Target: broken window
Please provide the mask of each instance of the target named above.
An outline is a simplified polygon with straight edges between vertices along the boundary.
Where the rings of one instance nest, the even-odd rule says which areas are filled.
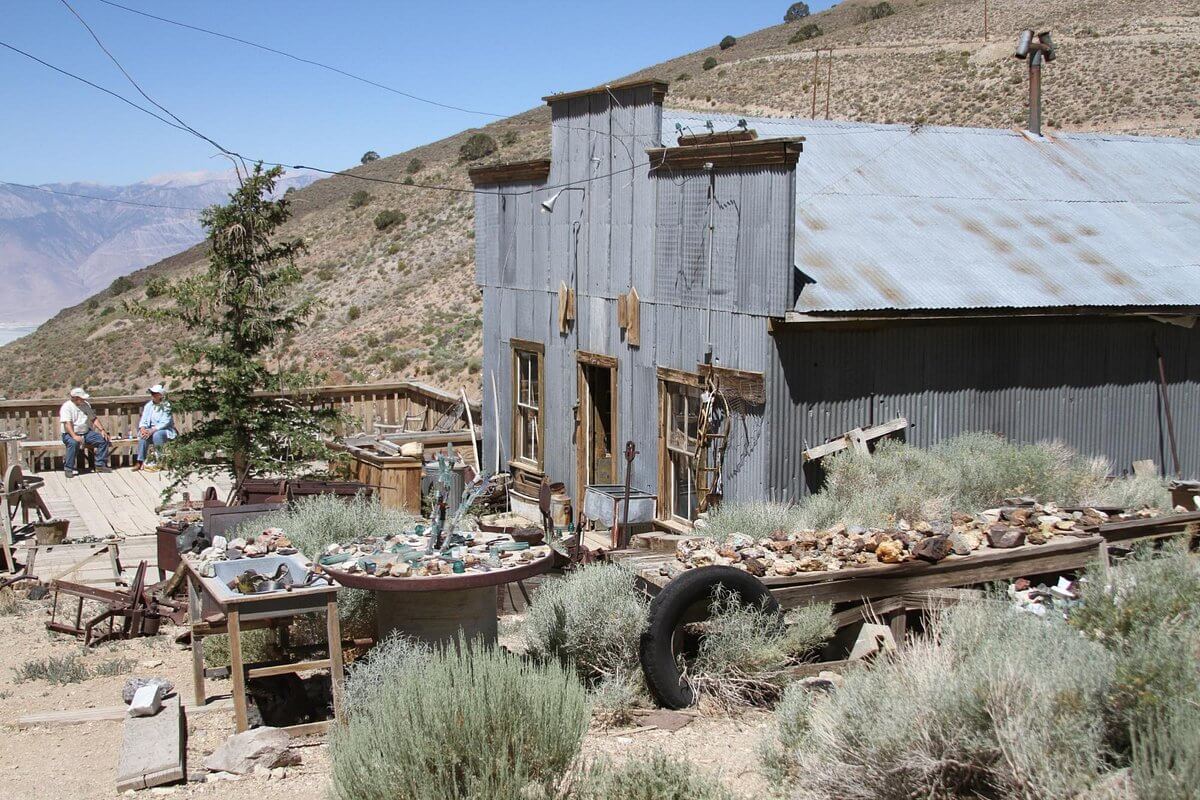
[[[514,345],[514,426],[513,445],[515,459],[539,469],[542,463],[541,417],[542,397],[541,384],[542,351],[518,345]]]
[[[695,520],[698,507],[698,496],[696,490],[698,419],[700,391],[697,387],[669,381],[662,381],[664,425],[664,502],[662,506],[665,518],[688,522]]]

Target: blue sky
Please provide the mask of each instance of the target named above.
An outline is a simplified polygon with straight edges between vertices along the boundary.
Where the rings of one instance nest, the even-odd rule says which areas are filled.
[[[292,0],[117,0],[125,5],[296,53],[441,102],[508,115],[533,107],[543,94],[586,87],[719,41],[724,34],[739,35],[781,22],[788,2],[708,0],[588,3],[527,1],[434,3]],[[252,156],[338,168],[354,164],[366,149],[390,155],[492,119],[434,108],[268,53],[140,17],[94,0],[69,0],[149,94],[188,123],[228,147]],[[207,145],[5,49],[0,49],[0,101],[4,107],[0,138],[0,179],[25,183],[76,181],[127,183],[164,173],[228,168]],[[0,40],[144,103],[59,0],[16,0],[6,6]],[[832,2],[810,2],[814,12]]]

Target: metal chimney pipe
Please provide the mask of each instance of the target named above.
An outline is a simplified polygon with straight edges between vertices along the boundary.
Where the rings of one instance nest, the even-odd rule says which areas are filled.
[[[1042,136],[1041,123],[1041,91],[1042,55],[1041,51],[1035,51],[1029,61],[1029,119],[1028,130],[1038,136]]]

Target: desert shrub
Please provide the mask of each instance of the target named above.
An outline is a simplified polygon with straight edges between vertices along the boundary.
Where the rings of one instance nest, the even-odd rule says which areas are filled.
[[[1170,492],[1167,481],[1157,476],[1135,476],[1114,479],[1105,483],[1089,494],[1088,501],[1097,505],[1113,506],[1135,510],[1145,508],[1165,510],[1172,507]]]
[[[1068,616],[1071,624],[1095,640],[1123,647],[1137,640],[1149,626],[1176,620],[1200,621],[1200,564],[1190,557],[1184,544],[1172,544],[1160,551],[1144,546],[1104,576],[1094,569],[1090,570],[1082,585],[1080,603]]]
[[[254,663],[275,661],[283,658],[284,654],[279,647],[278,634],[270,629],[242,630],[240,638],[243,659],[244,663]],[[220,635],[206,636],[201,640],[206,666],[215,668],[231,666],[231,660],[228,637],[225,633]]]
[[[126,276],[120,276],[111,283],[108,290],[110,295],[118,295],[130,291],[134,286],[132,280]]]
[[[145,284],[145,294],[148,299],[153,299],[165,295],[169,289],[169,285],[166,279],[160,276],[156,276],[147,280]]]
[[[25,604],[17,594],[15,590],[10,587],[0,588],[0,616],[19,615],[25,610]]]
[[[99,663],[94,667],[90,669],[90,675],[97,677],[110,677],[127,673],[133,668],[135,662],[127,658],[120,657],[105,660]]]
[[[77,653],[69,653],[58,658],[53,656],[27,661],[14,669],[14,684],[33,681],[44,681],[53,685],[65,685],[84,681],[91,677],[91,672]]]
[[[867,18],[871,20],[878,20],[892,15],[896,12],[890,3],[885,0],[870,6],[866,10]]]
[[[558,580],[546,582],[540,589],[527,613],[524,634],[529,655],[537,660],[562,662],[584,679],[593,682],[616,679],[637,673],[639,638],[647,622],[648,600],[637,588],[635,575],[625,567],[609,564],[594,564],[583,567]]]
[[[1138,800],[1200,800],[1200,707],[1180,703],[1137,726],[1133,731],[1133,754],[1130,774],[1133,780],[1134,792]]]
[[[384,231],[396,225],[403,225],[407,218],[405,213],[393,209],[390,209],[379,212],[374,219],[374,224],[377,230]]]
[[[785,13],[784,22],[789,23],[794,22],[806,17],[810,14],[809,6],[803,2],[795,2],[790,5]]]
[[[697,526],[696,532],[720,542],[727,541],[732,535],[740,533],[757,540],[768,537],[777,530],[790,532],[796,528],[799,522],[800,512],[798,507],[792,504],[769,501],[723,504],[707,514],[702,525]]]
[[[507,800],[550,795],[578,754],[589,719],[586,692],[575,676],[555,663],[533,665],[500,650],[462,642],[431,655],[420,669],[401,669],[374,683],[364,696],[361,689],[348,723],[334,730],[330,738],[332,796],[340,800],[389,800],[398,796],[414,800],[455,800],[459,798],[493,798]]]
[[[737,44],[737,38],[731,35],[726,35],[719,41],[719,49],[724,50],[731,48]]]
[[[360,164],[367,164],[379,160],[381,156],[376,151],[370,150],[363,154],[360,160]]]
[[[795,44],[821,36],[823,32],[819,26],[814,23],[807,23],[799,28],[788,40],[788,44]]]
[[[644,680],[640,671],[618,673],[601,679],[591,686],[589,695],[592,705],[592,718],[602,726],[611,727],[626,725],[633,721],[633,712],[647,704],[648,695]]]
[[[1109,465],[1101,459],[1085,458],[1059,442],[1017,444],[990,433],[969,433],[948,439],[926,450],[889,439],[879,443],[872,457],[847,450],[826,459],[826,484],[800,506],[799,520],[809,527],[824,527],[835,523],[881,525],[897,517],[910,521],[944,519],[954,510],[972,513],[1001,504],[1006,497],[1031,496],[1043,501],[1064,504],[1105,504],[1112,499],[1124,499],[1138,507],[1147,502],[1157,507],[1169,507],[1169,495],[1151,479],[1122,478],[1106,481]]]
[[[410,176],[406,176],[402,182],[403,185],[414,185],[415,183],[414,179]]]
[[[781,762],[792,776],[804,776],[796,785],[799,798],[985,797],[1000,800],[1039,797],[1076,797],[1093,785],[1106,767],[1102,715],[1114,660],[1103,648],[1057,620],[1036,618],[998,604],[975,602],[953,607],[934,623],[931,639],[916,641],[891,659],[848,674],[843,686],[831,694],[804,702],[790,696],[777,712],[797,715],[780,726],[793,740],[780,743]]]
[[[776,706],[772,727],[759,745],[759,758],[769,779],[776,785],[785,785],[794,774],[796,768],[795,755],[809,729],[809,717],[813,704],[819,698],[813,691],[799,684],[791,684],[785,688]]]
[[[582,800],[705,800],[733,800],[733,795],[714,778],[701,774],[689,761],[672,758],[660,752],[653,752],[647,757],[632,758],[617,766],[607,760],[601,760],[590,767],[572,796]]]
[[[95,311],[99,307],[99,303],[97,299],[93,297],[88,300],[86,304],[86,309],[89,311]]]
[[[347,311],[347,321],[353,322],[361,317],[361,308],[356,305],[351,305]]]
[[[424,162],[418,158],[412,158],[406,166],[405,171],[411,175],[418,173],[424,168]]]
[[[778,698],[788,680],[787,668],[801,662],[833,634],[830,605],[812,605],[794,611],[784,623],[776,614],[764,613],[762,609],[740,603],[733,593],[718,589],[710,607],[710,618],[693,626],[701,636],[696,655],[686,668],[686,678],[696,692],[724,708],[773,702]]]
[[[406,671],[422,669],[434,655],[434,651],[427,645],[415,639],[393,632],[382,639],[363,657],[352,663],[348,668],[344,689],[348,713],[353,716],[361,709],[365,711],[378,701],[380,694],[396,676]]]
[[[682,82],[687,81],[692,79],[692,74],[684,72],[676,76],[676,82]]]
[[[497,145],[494,139],[487,134],[480,132],[471,135],[460,147],[459,153],[461,158],[466,161],[472,161],[480,159],[492,154],[497,151]]]
[[[339,355],[345,358],[353,357],[358,355],[358,351],[356,347],[350,344],[346,344],[339,347],[338,352]]]
[[[715,57],[709,56],[704,61],[702,64],[702,69],[705,71],[709,71],[718,66],[718,62]]]
[[[348,201],[348,205],[350,209],[357,209],[369,204],[373,197],[366,190],[356,190],[350,197]]]
[[[267,527],[280,527],[299,551],[311,558],[318,558],[329,545],[349,542],[358,537],[374,536],[384,538],[410,529],[417,521],[417,517],[403,510],[386,508],[377,500],[358,495],[350,501],[330,495],[316,495],[300,498],[288,508],[271,512],[239,526],[236,535],[251,539]]]
[[[517,131],[513,130],[506,130],[501,137],[501,145],[507,147],[516,144],[519,140],[519,135]]]

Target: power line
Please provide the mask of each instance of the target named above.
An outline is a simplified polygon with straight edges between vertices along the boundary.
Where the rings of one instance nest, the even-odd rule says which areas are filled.
[[[51,194],[140,207],[189,211],[204,211],[202,207],[189,207],[131,201],[97,196],[51,189],[41,186],[23,184],[9,181],[0,181],[0,185],[15,187],[43,192]]]
[[[332,176],[344,177],[361,181],[452,193],[513,197],[529,195],[541,191],[548,191],[591,182],[633,171],[649,164],[649,159],[615,171],[550,186],[513,192],[482,191],[458,187],[402,181],[354,174],[339,170],[331,170],[309,165],[295,164],[245,156],[237,151],[225,151],[232,155],[249,162],[260,162],[268,166],[278,166],[298,170],[304,169]],[[49,63],[25,51],[1,41],[0,45],[70,78],[80,81],[107,94],[171,127],[211,142],[207,137],[169,120],[121,95],[69,71]]]
[[[224,154],[237,155],[186,123],[178,116],[152,98],[131,75],[111,51],[104,44],[99,37],[87,22],[74,8],[67,0],[61,0],[62,3],[87,31],[97,45],[113,63],[132,86],[150,103],[169,116],[185,129],[215,147]]]
[[[466,113],[503,119],[506,115],[463,107],[430,99],[413,94],[331,65],[238,37],[160,16],[108,0],[98,0],[105,4],[144,17],[238,43],[336,73],[346,77],[425,104]]]

